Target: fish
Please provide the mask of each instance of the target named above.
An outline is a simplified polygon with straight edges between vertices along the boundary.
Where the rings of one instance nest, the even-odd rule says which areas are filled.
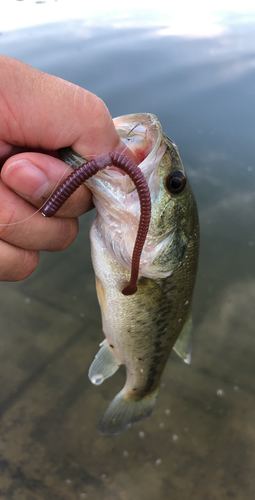
[[[117,168],[108,168],[87,180],[86,184],[92,192],[97,214],[90,231],[92,261],[95,273],[97,295],[101,310],[103,330],[105,337],[89,369],[89,378],[93,384],[99,385],[114,374],[122,364],[126,366],[126,381],[124,387],[114,398],[99,421],[98,430],[102,435],[113,435],[124,431],[133,424],[150,416],[156,403],[162,374],[172,349],[186,362],[190,364],[192,343],[192,298],[197,272],[199,249],[199,222],[196,201],[175,143],[164,134],[159,120],[153,114],[136,113],[115,118],[114,124],[120,137],[135,156],[149,188],[151,200],[151,214],[149,228],[141,255],[136,293],[127,296],[122,293],[123,287],[129,280],[132,263],[132,253],[138,229],[140,213],[140,204],[137,190],[131,179]],[[75,169],[85,161],[74,152],[64,149],[61,158]]]

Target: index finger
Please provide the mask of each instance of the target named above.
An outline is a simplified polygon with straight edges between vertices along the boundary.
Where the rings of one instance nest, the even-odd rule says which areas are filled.
[[[0,110],[1,119],[0,126],[0,139],[7,144],[41,150],[56,150],[60,148],[70,146],[81,156],[88,158],[106,151],[121,150],[122,146],[109,112],[105,104],[99,97],[84,89],[57,77],[39,71],[17,60],[0,55],[1,83]]]

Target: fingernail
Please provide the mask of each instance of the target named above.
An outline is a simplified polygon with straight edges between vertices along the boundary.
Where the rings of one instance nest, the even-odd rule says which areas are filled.
[[[43,196],[46,192],[49,186],[49,181],[45,173],[30,161],[25,159],[21,159],[13,162],[6,167],[4,173],[4,182],[15,191],[27,197],[35,199]]]

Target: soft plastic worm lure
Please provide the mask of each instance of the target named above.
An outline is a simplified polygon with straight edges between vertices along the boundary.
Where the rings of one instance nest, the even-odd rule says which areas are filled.
[[[53,217],[65,202],[75,191],[83,183],[98,172],[109,166],[114,166],[124,171],[132,180],[137,190],[140,202],[140,217],[137,235],[133,251],[131,269],[131,275],[129,283],[121,292],[125,295],[132,295],[137,291],[137,287],[136,283],[138,278],[140,259],[142,251],[149,228],[151,213],[151,201],[149,188],[145,178],[140,168],[129,158],[122,154],[115,152],[110,153],[105,153],[88,162],[81,165],[78,169],[71,173],[50,197],[47,202],[42,211],[42,215],[46,217]]]

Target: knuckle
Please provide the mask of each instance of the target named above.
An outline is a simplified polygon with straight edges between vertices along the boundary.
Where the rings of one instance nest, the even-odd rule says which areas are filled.
[[[86,104],[87,112],[89,116],[90,129],[90,133],[93,134],[93,130],[97,134],[100,129],[104,129],[108,126],[111,121],[111,117],[108,109],[106,105],[103,100],[94,94],[88,93],[86,96]]]

